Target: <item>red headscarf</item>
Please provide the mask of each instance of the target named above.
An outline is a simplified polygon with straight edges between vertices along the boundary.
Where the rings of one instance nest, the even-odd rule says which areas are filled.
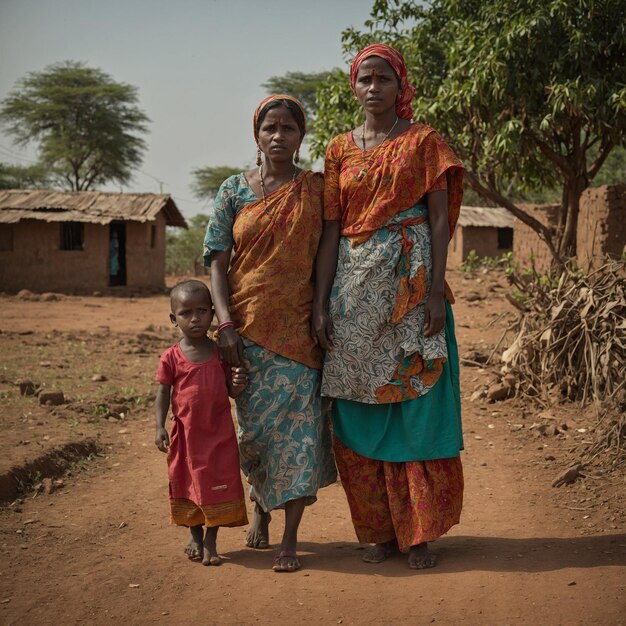
[[[373,44],[361,50],[355,57],[351,65],[350,72],[351,87],[355,92],[355,85],[358,69],[362,62],[369,57],[376,56],[381,58],[388,62],[396,74],[400,82],[400,90],[396,102],[396,114],[401,118],[411,120],[413,116],[413,112],[410,104],[416,89],[408,83],[407,68],[403,57],[397,50],[390,46],[385,44]]]
[[[306,133],[306,116],[304,108],[300,101],[294,97],[286,94],[275,94],[269,96],[263,100],[261,102],[256,109],[253,118],[253,131],[255,140],[258,140],[257,124],[259,116],[264,106],[273,101],[278,100],[288,100],[295,103],[299,107],[302,112],[304,121],[304,130]]]

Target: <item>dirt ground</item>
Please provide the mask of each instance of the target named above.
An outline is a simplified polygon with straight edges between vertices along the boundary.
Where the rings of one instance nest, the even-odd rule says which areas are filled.
[[[461,524],[431,546],[439,561],[435,570],[412,572],[400,554],[379,565],[362,563],[341,485],[335,484],[319,492],[319,501],[305,512],[300,534],[303,569],[290,575],[270,571],[274,550],[256,551],[244,547],[245,529],[221,529],[217,545],[226,562],[219,568],[188,562],[182,551],[186,530],[168,526],[166,459],[153,445],[153,381],[159,353],[177,340],[169,321],[166,295],[143,298],[50,296],[30,301],[13,296],[0,296],[0,385],[2,441],[0,460],[0,624],[347,624],[486,624],[607,625],[626,624],[626,483],[622,472],[603,473],[592,468],[575,483],[555,489],[551,482],[576,459],[574,444],[587,437],[594,415],[573,405],[542,409],[515,398],[492,404],[470,396],[493,382],[498,365],[477,366],[492,352],[514,315],[503,296],[507,286],[499,273],[453,274],[449,278],[457,297],[455,311],[462,366],[462,387],[466,450],[463,454],[466,481],[465,504]],[[28,380],[43,391],[64,391],[64,403],[57,406],[40,405],[37,395],[21,395],[18,383]],[[270,536],[275,541],[282,533],[282,513],[275,513]]]

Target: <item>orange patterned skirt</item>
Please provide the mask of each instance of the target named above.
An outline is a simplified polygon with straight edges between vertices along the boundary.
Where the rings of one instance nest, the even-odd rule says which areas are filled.
[[[396,539],[401,550],[405,551],[417,544],[433,541],[449,531],[451,527],[459,523],[463,500],[463,472],[460,457],[424,461],[398,462],[381,461],[364,457],[349,448],[335,437],[334,448],[337,466],[347,497],[356,534],[360,543],[384,543]]]

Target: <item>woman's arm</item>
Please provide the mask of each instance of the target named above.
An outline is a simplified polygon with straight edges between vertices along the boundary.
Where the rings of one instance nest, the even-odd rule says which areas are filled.
[[[213,300],[217,317],[220,324],[231,320],[229,308],[229,291],[227,274],[231,256],[231,248],[226,250],[212,251],[211,256],[211,283]],[[218,345],[223,358],[230,366],[239,366],[243,364],[243,344],[237,332],[231,326],[219,331]]]
[[[445,322],[445,305],[444,300],[445,274],[447,259],[447,251],[449,239],[448,212],[448,203],[447,190],[439,190],[427,194],[428,213],[431,230],[432,244],[432,269],[430,294],[425,304],[424,335],[428,337],[436,334],[443,329]]]
[[[338,248],[340,236],[340,222],[325,220],[323,224],[323,229],[315,261],[315,284],[311,323],[313,337],[323,350],[332,350],[332,325],[327,313],[327,305],[336,270],[338,255]]]

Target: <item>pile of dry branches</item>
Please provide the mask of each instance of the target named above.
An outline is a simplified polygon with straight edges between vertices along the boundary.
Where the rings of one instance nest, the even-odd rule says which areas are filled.
[[[567,399],[580,402],[583,406],[594,402],[598,408],[599,419],[596,430],[606,430],[601,443],[602,448],[617,446],[618,452],[626,445],[626,260],[607,262],[596,270],[586,273],[568,266],[557,276],[541,277],[534,272],[527,276],[512,274],[509,279],[517,289],[519,297],[514,301],[522,313],[514,326],[515,337],[509,348],[503,353],[504,371],[515,375],[517,392],[530,396],[545,405]]]

